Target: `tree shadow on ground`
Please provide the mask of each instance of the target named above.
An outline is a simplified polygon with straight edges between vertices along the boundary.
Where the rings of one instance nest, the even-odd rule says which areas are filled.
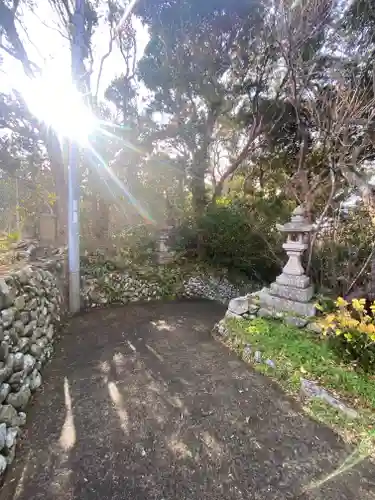
[[[370,481],[374,470],[365,462],[317,488],[308,488],[313,482],[333,472],[350,452],[328,428],[318,425],[303,415],[297,405],[287,398],[266,378],[250,370],[208,334],[214,322],[223,315],[222,307],[206,302],[139,305],[94,312],[73,319],[60,343],[54,360],[46,370],[43,392],[36,397],[30,416],[27,435],[18,454],[19,458],[6,480],[0,500],[34,500],[207,499],[339,499],[374,498]]]

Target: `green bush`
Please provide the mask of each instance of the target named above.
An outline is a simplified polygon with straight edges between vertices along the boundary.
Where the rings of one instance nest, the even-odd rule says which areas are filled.
[[[330,224],[321,230],[313,249],[311,270],[310,274],[313,281],[320,290],[327,290],[335,296],[346,295],[347,290],[355,279],[355,288],[365,289],[369,281],[369,266],[361,273],[362,268],[371,253],[375,237],[375,226],[367,210],[361,206],[351,208],[346,212],[338,212],[329,217]]]
[[[242,273],[252,280],[263,282],[272,281],[280,271],[280,267],[285,259],[281,245],[280,235],[275,227],[276,221],[280,220],[281,209],[276,206],[277,200],[268,201],[260,200],[242,201],[222,199],[214,206],[209,207],[205,214],[198,219],[187,218],[181,226],[177,228],[171,238],[171,243],[176,251],[183,252],[189,257],[199,257],[216,268],[224,268],[234,272]]]
[[[154,227],[144,224],[129,227],[128,229],[116,237],[115,245],[116,249],[116,260],[128,263],[130,262],[136,264],[147,263],[151,260],[156,248],[156,235]]]

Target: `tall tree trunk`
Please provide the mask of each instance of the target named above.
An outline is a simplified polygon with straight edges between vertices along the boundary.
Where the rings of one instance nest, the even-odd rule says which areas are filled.
[[[191,186],[192,200],[192,205],[195,216],[199,217],[203,215],[206,205],[206,190],[204,177],[205,171],[197,169],[193,169],[192,172]]]
[[[199,147],[195,151],[193,155],[193,165],[191,171],[191,183],[192,203],[194,212],[197,217],[203,215],[207,205],[206,189],[205,182],[205,176],[208,170],[209,164],[209,149],[211,144],[213,131],[216,122],[217,114],[217,109],[211,108],[208,112],[205,131],[201,139]]]

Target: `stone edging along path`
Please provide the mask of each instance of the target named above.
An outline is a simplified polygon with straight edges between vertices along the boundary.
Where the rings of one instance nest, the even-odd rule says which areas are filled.
[[[63,258],[35,264],[29,264],[0,279],[0,479],[15,458],[17,441],[20,437],[27,418],[27,407],[33,394],[42,384],[42,367],[52,356],[56,334],[66,314],[66,267]],[[161,283],[156,279],[136,278],[125,272],[116,271],[110,273],[102,280],[87,276],[82,276],[81,298],[83,308],[88,309],[114,304],[164,299],[168,297]],[[229,282],[228,278],[219,278],[207,275],[193,275],[184,279],[176,292],[176,297],[187,298],[203,298],[218,301],[225,304],[240,294],[239,288]]]
[[[305,328],[311,332],[317,333],[321,333],[321,329],[315,318],[299,317],[291,317],[270,309],[266,309],[260,306],[258,296],[260,292],[254,292],[244,296],[240,296],[233,299],[229,302],[225,317],[216,324],[212,332],[214,337],[218,337],[228,345],[228,341],[231,337],[231,333],[226,324],[226,319],[231,318],[249,320],[254,319],[258,317],[282,320],[291,326],[299,328]],[[358,415],[357,411],[349,407],[328,391],[313,381],[301,378],[300,395],[302,399],[307,399],[316,398],[320,399],[335,409],[339,410],[351,418],[356,418]],[[273,369],[276,367],[275,362],[271,359],[263,359],[261,351],[257,350],[253,352],[251,345],[245,345],[241,357],[247,363],[264,363]]]

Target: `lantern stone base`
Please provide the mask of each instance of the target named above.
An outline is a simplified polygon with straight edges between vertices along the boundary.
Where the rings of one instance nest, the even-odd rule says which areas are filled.
[[[270,286],[270,292],[272,295],[291,300],[305,303],[310,301],[314,293],[313,286],[309,286],[306,288],[300,288],[277,284],[279,283],[272,283]]]
[[[309,286],[310,282],[309,278],[305,275],[291,275],[289,274],[283,273],[276,278],[276,283],[278,284],[296,288],[303,289],[307,288]]]
[[[290,316],[291,315],[302,316],[307,317],[314,316],[316,311],[313,303],[309,302],[304,302],[274,295],[274,292],[270,289],[264,288],[258,295],[260,307],[268,309],[275,313],[284,313]],[[290,291],[289,296],[295,293],[294,291]],[[303,290],[297,289],[299,293]]]

